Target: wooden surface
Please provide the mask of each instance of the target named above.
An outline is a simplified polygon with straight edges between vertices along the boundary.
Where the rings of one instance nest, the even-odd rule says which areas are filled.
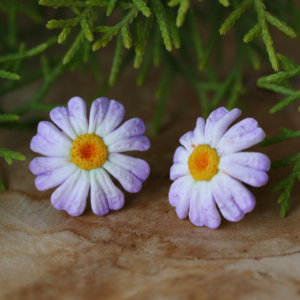
[[[179,80],[168,103],[161,133],[156,138],[147,133],[153,145],[147,153],[133,152],[134,156],[148,160],[152,173],[139,194],[126,194],[125,208],[102,217],[93,214],[89,206],[81,217],[71,217],[63,211],[57,211],[50,205],[50,196],[53,190],[38,192],[34,185],[34,177],[28,170],[29,163],[36,155],[29,150],[29,143],[35,131],[0,130],[0,146],[24,153],[28,159],[24,162],[15,162],[9,167],[2,159],[0,163],[0,175],[8,187],[7,191],[0,194],[0,299],[71,299],[103,299],[107,300],[138,299],[170,299],[174,300],[195,299],[300,299],[300,215],[299,182],[296,182],[291,199],[291,211],[284,220],[279,217],[280,207],[277,203],[278,194],[272,193],[272,185],[288,174],[289,168],[281,171],[271,172],[269,184],[261,188],[251,188],[258,202],[254,210],[238,223],[231,223],[223,219],[219,229],[197,228],[188,219],[179,220],[167,197],[170,185],[169,172],[174,151],[179,144],[178,139],[185,132],[194,128],[196,119],[201,113],[194,91]],[[279,134],[279,125],[293,129],[300,128],[300,120],[296,105],[274,115],[269,115],[268,111],[281,97],[267,92],[255,90],[255,79],[249,79],[246,83],[250,91],[243,99],[244,111],[242,117],[255,117],[269,137]],[[149,127],[154,107],[153,90],[155,85],[151,83],[142,88],[134,87],[125,72],[117,86],[109,92],[108,96],[122,102],[126,109],[126,119],[141,116]],[[93,92],[87,87],[97,85],[87,76],[83,78],[76,75],[65,75],[51,91],[46,101],[66,102],[69,98],[76,95],[88,99]],[[293,140],[269,147],[251,149],[268,154],[273,161],[299,152],[299,141]],[[9,95],[3,100],[2,105],[7,108],[36,91],[37,85]]]

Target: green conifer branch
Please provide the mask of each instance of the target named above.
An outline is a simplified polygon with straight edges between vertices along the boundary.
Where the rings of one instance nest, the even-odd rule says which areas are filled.
[[[294,71],[300,67],[299,65],[292,61],[292,60],[281,54],[277,54],[277,58],[279,59],[281,67],[287,71],[292,72],[290,71]]]
[[[279,64],[273,44],[273,40],[270,34],[266,18],[265,9],[264,3],[260,0],[254,0],[255,8],[257,13],[257,17],[262,29],[262,37],[266,47],[272,67],[277,72],[279,69]]]
[[[251,41],[256,37],[262,32],[262,27],[260,23],[257,23],[244,37],[243,41],[246,43],[250,42]]]
[[[253,0],[244,0],[240,5],[236,7],[236,8],[225,21],[222,25],[219,31],[221,35],[222,34],[225,34],[234,24],[246,10],[251,4],[252,4]],[[222,5],[227,6],[230,4],[228,2],[228,5]]]
[[[75,0],[39,0],[38,3],[39,5],[55,7],[55,8],[62,7],[86,7],[87,5],[85,1]]]
[[[286,79],[300,75],[300,67],[298,67],[298,68],[292,71],[281,71],[277,73],[270,75],[266,77],[266,81],[270,83],[276,83],[281,82]]]
[[[156,26],[155,29],[154,38],[153,45],[154,43],[153,58],[153,63],[155,67],[159,67],[161,62],[162,50],[162,46],[161,48],[162,42],[162,38],[160,32],[159,26]]]
[[[280,168],[282,168],[295,163],[297,161],[298,155],[298,154],[279,160],[275,161],[274,160],[271,164],[271,169],[269,170],[276,170]]]
[[[67,27],[63,28],[63,29],[58,37],[58,43],[60,44],[66,40],[64,39],[66,39],[70,32],[72,27]]]
[[[33,48],[22,53],[11,54],[3,56],[0,56],[0,63],[2,63],[12,61],[19,60],[31,57],[39,54],[43,52],[48,48],[56,43],[56,38],[54,37],[52,38],[51,38],[45,42]]]
[[[229,0],[219,0],[219,1],[223,6],[228,7],[230,5]]]
[[[110,16],[117,2],[117,0],[109,0],[109,1],[106,14],[108,16]]]
[[[83,43],[84,39],[85,36],[83,31],[81,31],[70,48],[66,54],[63,59],[63,64],[67,64],[72,59],[74,55],[78,50],[81,44]]]
[[[143,0],[132,0],[133,2],[139,10],[140,11],[141,11],[144,16],[149,17],[151,15],[151,11],[150,10],[146,4]]]
[[[152,5],[153,9],[154,12],[160,27],[161,33],[165,46],[168,51],[171,51],[173,47],[171,36],[171,35],[168,22],[164,7],[163,6],[162,2],[159,0],[151,0]]]
[[[19,80],[21,77],[17,74],[12,73],[4,70],[0,70],[0,78],[11,80]]]
[[[300,130],[296,131],[289,130],[287,131],[281,135],[270,138],[265,140],[258,145],[262,146],[268,146],[274,144],[290,139],[300,137]],[[284,129],[286,128],[281,128],[282,131],[286,130]]]
[[[270,109],[270,113],[272,114],[280,110],[290,104],[296,100],[300,98],[300,91],[296,92],[295,91],[295,95],[292,95],[286,98],[274,106]]]
[[[178,13],[176,21],[176,25],[177,27],[181,27],[183,24],[184,23],[186,14],[190,6],[190,4],[189,0],[181,0],[180,3],[178,11]]]
[[[14,114],[0,114],[0,122],[10,122],[19,120],[19,116]]]
[[[173,43],[176,49],[179,49],[181,45],[181,42],[179,30],[177,26],[176,25],[176,21],[174,15],[172,11],[169,7],[166,7],[165,10],[168,22],[170,28],[170,32],[172,37]]]
[[[12,164],[13,161],[11,160],[18,160],[22,161],[26,159],[25,156],[20,153],[5,149],[6,148],[0,148],[0,156],[4,158],[8,164]]]
[[[110,27],[109,29],[99,40],[94,43],[92,48],[94,52],[95,51],[102,47],[106,47],[109,41],[120,31],[122,27],[126,24],[128,25],[132,23],[132,22],[136,17],[138,13],[138,9],[136,8],[134,8],[126,14],[126,15],[119,23],[114,26]]]
[[[121,30],[121,34],[123,39],[123,43],[125,48],[130,49],[132,45],[132,41],[130,32],[128,24],[126,24],[122,26]]]
[[[108,83],[110,87],[111,86],[114,85],[115,82],[117,78],[120,68],[122,60],[123,47],[122,46],[122,36],[120,32],[117,37],[117,41],[114,58],[113,59],[113,63],[110,74]]]
[[[86,38],[89,42],[92,42],[94,40],[94,36],[89,24],[86,18],[82,18],[84,19],[81,19],[80,24],[82,30]]]
[[[143,26],[141,17],[138,15],[135,19],[133,23],[134,24],[135,40],[135,48],[136,54],[141,56],[142,55],[144,54],[144,46],[145,40]]]
[[[267,21],[271,24],[276,27],[281,31],[292,38],[295,38],[297,35],[294,30],[285,23],[281,21],[277,18],[266,11],[265,14]]]

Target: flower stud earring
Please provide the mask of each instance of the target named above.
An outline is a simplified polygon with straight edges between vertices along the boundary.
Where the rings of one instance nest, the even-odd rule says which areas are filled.
[[[186,133],[179,139],[182,146],[178,147],[174,155],[174,163],[170,171],[170,179],[174,180],[169,192],[169,200],[171,205],[175,206],[178,217],[182,219],[188,217],[195,226],[205,226],[216,229],[221,224],[221,218],[217,206],[224,217],[228,220],[234,222],[241,220],[247,212],[252,211],[255,205],[255,199],[253,195],[241,182],[257,187],[267,184],[268,178],[266,171],[270,169],[270,160],[265,154],[251,152],[239,152],[262,141],[265,137],[265,133],[258,125],[257,121],[252,118],[244,119],[227,130],[231,123],[241,115],[241,111],[237,108],[229,111],[222,107],[212,112],[206,121],[202,118],[198,118],[195,130]]]
[[[90,189],[91,206],[94,213],[101,216],[106,214],[111,210],[118,210],[124,206],[124,193],[114,185],[108,173],[117,179],[127,192],[136,193],[141,190],[142,182],[148,178],[150,171],[149,165],[143,160],[127,156],[119,153],[134,150],[145,151],[149,149],[150,145],[148,138],[144,136],[145,130],[144,122],[138,118],[128,120],[118,128],[123,119],[125,112],[124,106],[119,102],[102,97],[94,101],[92,105],[88,122],[86,115],[86,103],[80,97],[73,97],[68,103],[68,108],[62,107],[56,107],[50,113],[51,120],[63,130],[61,131],[51,123],[44,121],[39,123],[37,135],[33,137],[30,146],[32,150],[48,157],[38,157],[32,160],[29,167],[32,173],[37,176],[35,182],[37,189],[42,191],[59,186],[53,193],[51,197],[51,203],[58,210],[66,210],[71,216],[79,216],[84,212],[88,194]]]

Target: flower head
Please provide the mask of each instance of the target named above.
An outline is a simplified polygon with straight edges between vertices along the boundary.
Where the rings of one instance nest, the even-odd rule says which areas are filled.
[[[255,199],[253,195],[241,182],[257,187],[267,184],[268,178],[266,171],[270,168],[270,159],[265,155],[260,153],[240,151],[257,144],[265,138],[265,133],[258,125],[257,121],[251,118],[244,119],[227,130],[231,123],[241,115],[241,111],[237,108],[229,111],[222,107],[212,112],[206,121],[202,118],[198,118],[195,130],[186,133],[179,139],[182,146],[178,147],[174,155],[174,162],[170,171],[170,178],[174,181],[170,189],[169,196],[170,203],[175,206],[178,217],[182,219],[189,216],[191,222],[197,226],[206,226],[212,228],[216,228],[220,225],[221,219],[217,206],[224,218],[233,222],[241,220],[247,212],[251,212],[255,205]]]
[[[102,97],[93,102],[90,113],[89,122],[86,115],[86,103],[80,97],[73,97],[68,103],[68,108],[62,107],[56,107],[50,113],[51,119],[62,131],[48,121],[39,122],[37,135],[33,137],[30,146],[33,151],[46,156],[33,159],[29,166],[32,173],[37,176],[35,182],[37,189],[43,191],[58,186],[51,196],[51,203],[58,211],[63,209],[73,216],[79,216],[85,210],[87,198],[90,189],[91,206],[94,213],[103,216],[111,210],[118,210],[124,206],[124,193],[114,185],[108,173],[117,179],[126,191],[133,193],[139,192],[142,186],[142,182],[147,179],[150,171],[149,165],[143,160],[127,156],[119,153],[134,150],[145,151],[149,149],[150,143],[147,137],[143,136],[145,129],[144,122],[138,118],[130,119],[118,127],[122,121],[125,113],[123,105],[119,102]]]

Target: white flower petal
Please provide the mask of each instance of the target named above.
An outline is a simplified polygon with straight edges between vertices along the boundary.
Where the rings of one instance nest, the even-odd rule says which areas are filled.
[[[250,185],[255,187],[259,187],[262,186],[266,184],[268,180],[268,176],[266,172],[264,171],[254,169],[244,166],[237,164],[230,163],[226,163],[223,161],[221,159],[218,168],[226,173],[231,176]]]
[[[134,136],[139,136],[144,134],[146,129],[144,122],[140,119],[138,118],[134,118],[127,121],[118,128],[113,131],[109,134],[103,139],[104,143],[108,146],[117,142],[120,140],[130,138]]]
[[[228,112],[228,110],[223,107],[220,107],[212,112],[207,119],[205,129],[205,144],[207,144],[209,145],[211,141],[211,137],[213,132],[214,127],[218,121],[222,119]]]
[[[219,213],[216,207],[215,200],[214,202],[211,186],[211,182],[205,181],[199,181],[194,185],[191,197],[190,204],[189,217],[192,223],[197,226],[201,226],[205,225],[205,226],[213,229],[218,228],[221,222],[221,218]]]
[[[236,164],[241,165],[252,168],[257,170],[268,171],[270,167],[271,162],[269,158],[265,154],[254,152],[238,152],[240,153],[235,153],[221,157],[220,161],[225,164],[229,165],[232,164]]]
[[[89,188],[90,183],[90,179],[89,172],[81,169],[78,169],[75,173],[68,178],[62,185],[55,190],[51,197],[51,202],[54,207],[59,210],[63,210],[63,209],[67,211],[69,215],[73,216],[77,216],[81,215],[84,211],[86,204]]]
[[[107,98],[103,97],[96,99],[92,104],[90,112],[89,121],[89,126],[88,133],[95,133],[97,128],[99,127],[102,122],[104,118],[106,113],[109,106],[109,102],[110,102]]]
[[[195,182],[192,178],[191,176],[185,176],[186,181],[185,183],[186,185],[184,190],[178,194],[180,197],[176,207],[176,212],[179,218],[182,219],[186,218],[189,215],[190,203],[191,196]]]
[[[251,118],[248,118],[243,120],[236,124],[227,131],[219,143],[217,149],[217,153],[222,156],[234,153],[243,150],[252,146],[260,142],[264,139],[266,135],[262,129],[258,127],[257,121]]]
[[[201,117],[200,116],[197,120],[196,127],[194,130],[194,140],[196,144],[196,146],[200,145],[205,143],[205,119]]]
[[[175,180],[183,176],[190,175],[190,172],[188,168],[188,164],[186,163],[174,163],[171,168],[170,171],[170,178],[171,180]]]
[[[241,220],[244,216],[244,213],[240,208],[236,202],[230,188],[227,184],[226,177],[227,175],[221,172],[215,176],[214,177],[211,182],[213,195],[218,206],[223,216],[228,220],[234,222]]]
[[[169,192],[169,200],[170,204],[174,206],[178,206],[180,202],[185,196],[191,188],[192,184],[194,184],[194,181],[190,175],[186,176],[184,176],[174,181],[171,186]]]
[[[186,150],[190,153],[192,153],[194,149],[198,146],[196,142],[194,137],[194,133],[193,131],[189,131],[181,137],[179,141],[181,145],[185,147]]]
[[[124,206],[125,200],[124,194],[116,187],[107,173],[103,168],[98,168],[90,171],[91,183],[91,206],[94,213],[98,215],[102,216],[106,214],[111,210],[116,210],[120,209]]]
[[[123,105],[115,100],[111,100],[109,103],[109,106],[107,110],[103,120],[100,124],[96,129],[95,133],[101,137],[102,138],[103,138],[109,134],[121,123],[123,119],[125,114],[125,110]]]
[[[72,146],[72,142],[69,137],[68,137],[62,132],[55,127],[52,123],[45,121],[39,123],[38,128],[38,134],[32,138],[30,146],[31,150],[46,156],[68,157]]]
[[[190,156],[190,154],[184,147],[180,146],[176,149],[173,159],[173,162],[176,163],[183,163],[187,164],[189,156]]]
[[[148,138],[144,136],[134,136],[136,137],[126,138],[128,139],[123,139],[115,143],[108,146],[107,149],[109,153],[122,152],[138,150],[139,151],[145,151],[149,149],[150,147],[150,142]]]
[[[142,187],[142,181],[134,175],[128,171],[114,164],[107,160],[102,167],[106,170],[113,176],[118,180],[125,190],[131,193],[136,193],[140,191]]]
[[[130,172],[138,178],[144,182],[148,177],[150,172],[150,167],[147,162],[141,159],[136,158],[117,153],[110,153],[108,157],[108,160],[114,164]]]
[[[221,139],[233,121],[234,122],[241,114],[241,110],[236,108],[230,111],[222,118],[218,121],[217,121],[213,127],[211,134],[211,138],[209,143],[210,147],[215,148],[217,147]]]
[[[30,163],[29,168],[31,172],[35,175],[39,175],[46,172],[51,171],[58,168],[63,167],[67,165],[72,164],[68,158],[64,157],[35,157]]]
[[[69,136],[72,140],[76,139],[77,135],[72,126],[69,117],[70,117],[68,108],[64,107],[57,107],[53,109],[52,109],[50,113],[50,117],[53,122],[60,128],[62,129],[65,134]]]

